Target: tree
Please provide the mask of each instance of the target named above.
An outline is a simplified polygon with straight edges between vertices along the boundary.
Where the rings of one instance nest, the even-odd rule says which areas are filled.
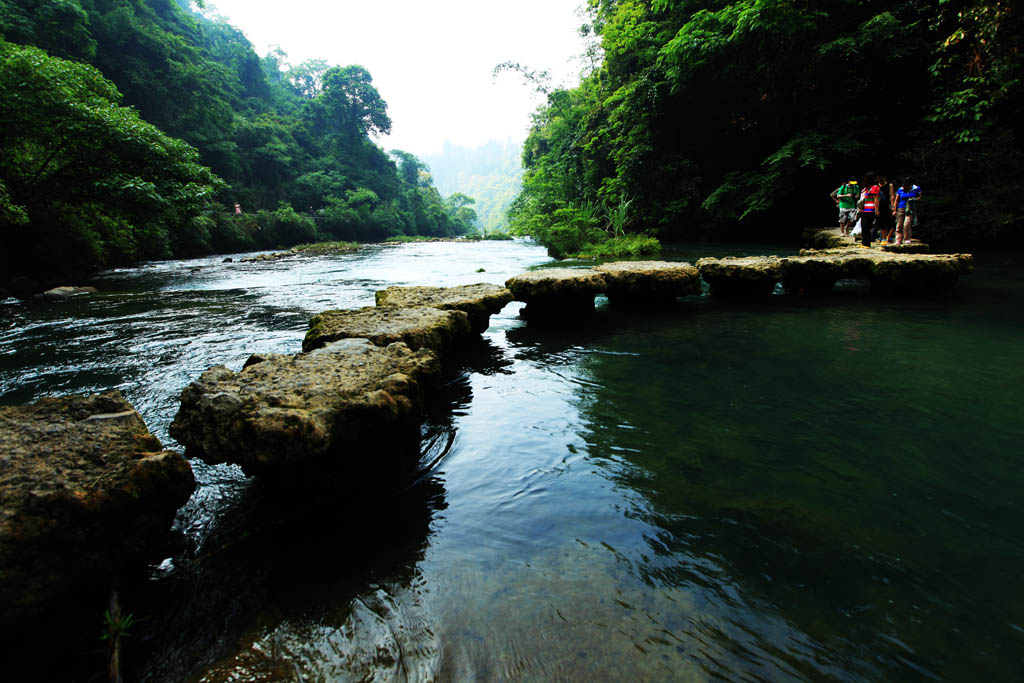
[[[327,61],[322,59],[310,59],[288,69],[285,75],[286,80],[290,83],[296,94],[307,99],[314,99],[322,93],[324,76],[330,67]]]
[[[0,41],[0,229],[5,237],[4,270],[6,274],[69,269],[78,271],[137,259],[185,255],[206,249],[209,220],[205,214],[219,182],[199,161],[197,151],[183,141],[169,137],[141,119],[137,111],[119,106],[120,93],[93,67],[52,57],[37,48],[17,46]]]
[[[382,135],[388,134],[391,129],[391,121],[387,115],[385,102],[372,84],[372,78],[365,68],[355,65],[344,67],[332,67],[325,72],[323,78],[323,90],[317,101],[330,129],[347,136]]]
[[[421,172],[429,172],[429,166],[413,154],[400,150],[392,150],[389,154],[395,159],[398,164],[398,170],[399,176],[405,184],[411,187],[417,187],[420,183],[420,176]]]
[[[548,88],[539,73],[508,64],[541,86],[548,102],[536,112],[523,152],[524,187],[509,211],[514,230],[536,235],[586,235],[590,205],[602,205],[606,214],[628,202],[628,230],[654,229],[668,239],[724,231],[731,237],[757,236],[795,240],[803,227],[828,223],[828,203],[806,200],[849,174],[872,170],[914,175],[923,186],[961,188],[947,199],[937,192],[932,206],[949,220],[934,223],[932,237],[948,235],[1012,235],[1014,198],[1022,163],[1019,142],[1022,121],[1021,28],[1016,2],[972,0],[881,2],[877,0],[736,0],[707,3],[695,0],[591,0],[591,31],[601,39],[602,62],[569,91]]]

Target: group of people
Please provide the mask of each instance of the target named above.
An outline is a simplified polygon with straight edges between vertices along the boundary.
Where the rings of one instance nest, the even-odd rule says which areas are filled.
[[[888,182],[887,177],[870,172],[865,175],[862,185],[852,176],[842,185],[831,193],[831,197],[838,204],[840,231],[843,236],[856,235],[859,226],[862,247],[869,248],[873,238],[884,244],[909,244],[912,240],[912,233],[917,224],[918,213],[917,206],[921,196],[921,188],[913,183],[910,177],[904,178],[898,188]]]

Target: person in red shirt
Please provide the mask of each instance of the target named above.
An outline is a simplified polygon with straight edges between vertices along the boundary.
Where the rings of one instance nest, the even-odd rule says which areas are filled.
[[[878,213],[878,203],[880,199],[881,189],[876,183],[876,176],[874,172],[868,172],[864,178],[863,187],[858,205],[860,211],[861,229],[861,247],[870,249],[873,226]]]

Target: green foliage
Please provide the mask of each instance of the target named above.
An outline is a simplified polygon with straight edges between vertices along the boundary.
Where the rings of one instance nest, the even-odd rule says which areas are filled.
[[[88,30],[88,15],[76,0],[0,0],[0,38],[16,44],[39,46],[54,56],[65,58],[90,58],[95,55],[96,45]]]
[[[110,610],[106,610],[104,614],[104,623],[103,628],[99,637],[102,640],[113,640],[131,636],[131,630],[135,624],[135,619],[133,614],[129,613],[116,613],[112,614]]]
[[[210,218],[206,215],[219,182],[199,161],[197,151],[182,141],[169,137],[141,119],[135,110],[119,106],[120,94],[94,67],[51,57],[41,50],[0,42],[0,217],[0,228],[5,236],[4,267],[5,274],[32,272],[56,262],[76,272],[114,263],[187,254],[209,249]],[[24,229],[26,218],[32,230]]]
[[[542,74],[513,63],[498,67],[518,71],[548,99],[536,113],[523,150],[524,186],[509,211],[514,231],[548,243],[557,230],[573,232],[572,223],[553,220],[560,210],[596,201],[624,212],[609,211],[607,228],[616,235],[652,228],[668,239],[723,230],[732,238],[751,234],[794,240],[804,226],[832,222],[827,193],[844,176],[875,170],[891,176],[912,174],[932,199],[925,211],[944,218],[925,229],[996,238],[1012,236],[1021,219],[1010,209],[1021,182],[1022,28],[1016,2],[949,0],[936,4],[919,0],[897,3],[839,1],[741,0],[709,3],[690,0],[591,0],[588,33],[599,39],[602,58],[571,91],[552,88]],[[958,192],[928,191],[957,186]]]
[[[22,255],[6,250],[14,270],[82,270],[140,259],[273,247],[324,238],[375,241],[397,234],[454,235],[471,231],[475,217],[469,201],[446,202],[432,185],[424,164],[410,154],[398,165],[369,138],[391,130],[387,109],[365,68],[312,60],[293,66],[279,49],[260,60],[243,34],[201,3],[167,0],[0,0],[0,34],[12,42],[35,45],[79,63],[60,63],[38,51],[32,53],[41,66],[28,76],[11,68],[25,69],[19,49],[4,43],[5,88],[0,133],[0,225]],[[235,201],[246,210],[243,216],[230,215]]]
[[[353,242],[335,241],[333,242],[321,242],[302,244],[292,247],[292,250],[298,252],[310,255],[333,254],[350,253],[356,251],[360,248],[360,244]]]
[[[474,209],[477,215],[475,226],[486,235],[507,232],[508,226],[506,214],[521,187],[523,171],[521,165],[521,145],[510,142],[503,143],[493,140],[478,148],[469,149],[454,145],[446,141],[440,153],[424,158],[430,167],[432,179],[441,193],[446,194],[460,192],[475,197]]]
[[[289,246],[313,241],[317,239],[317,230],[314,220],[307,216],[301,216],[289,205],[283,203],[276,210],[272,211],[261,210],[257,213],[256,220],[260,230],[264,232],[266,243],[274,245]]]
[[[600,242],[586,245],[578,252],[574,256],[578,258],[590,258],[597,259],[631,257],[658,255],[661,250],[661,244],[656,238],[641,234],[631,234],[611,238]]]

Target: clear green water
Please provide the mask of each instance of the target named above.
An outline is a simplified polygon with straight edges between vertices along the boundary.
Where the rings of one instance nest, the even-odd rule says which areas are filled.
[[[1018,680],[1024,677],[1023,425],[1019,407],[1024,377],[1024,284],[1019,257],[989,257],[947,297],[932,301],[883,300],[848,282],[825,300],[774,296],[756,304],[692,297],[667,310],[639,312],[599,304],[593,320],[536,326],[517,319],[518,304],[510,304],[447,380],[424,427],[420,479],[410,487],[355,501],[341,492],[291,495],[245,480],[234,468],[194,463],[201,487],[177,520],[182,542],[125,593],[134,613],[148,617],[134,644],[130,662],[139,678],[217,680],[552,680]],[[41,395],[119,386],[164,440],[180,388],[214,362],[238,368],[251,351],[296,351],[309,314],[326,307],[370,305],[373,291],[389,284],[496,282],[545,259],[541,250],[524,244],[408,245],[341,257],[249,267],[206,260],[112,273],[98,297],[6,307],[0,321],[0,402],[26,402]]]

